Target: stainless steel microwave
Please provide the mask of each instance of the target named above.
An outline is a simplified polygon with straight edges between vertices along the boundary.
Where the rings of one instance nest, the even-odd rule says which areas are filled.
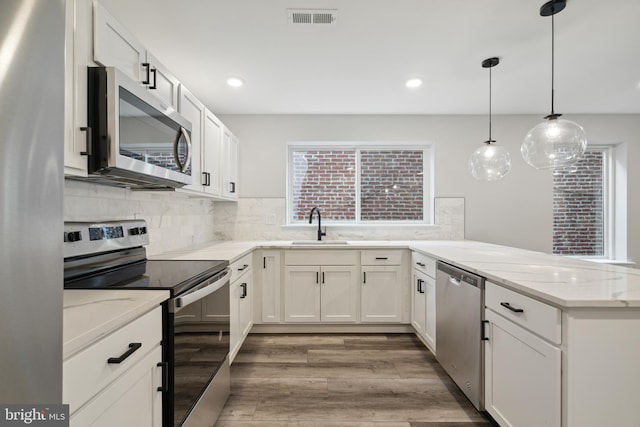
[[[178,114],[173,108],[164,106],[142,84],[131,79],[114,67],[88,67],[88,125],[87,130],[88,179],[104,184],[139,189],[172,189],[192,183],[191,170],[191,123]]]

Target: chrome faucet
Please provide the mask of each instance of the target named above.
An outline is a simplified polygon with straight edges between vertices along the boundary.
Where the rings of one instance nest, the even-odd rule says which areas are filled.
[[[321,229],[321,215],[320,211],[318,207],[313,207],[311,210],[309,217],[309,224],[313,223],[312,222],[313,217],[313,213],[316,212],[318,217],[318,223],[317,240],[320,241],[322,240],[322,236],[326,236],[326,230],[324,233]]]

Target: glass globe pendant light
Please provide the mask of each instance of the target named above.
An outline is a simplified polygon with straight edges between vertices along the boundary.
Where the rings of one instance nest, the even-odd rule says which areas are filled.
[[[509,153],[504,147],[495,145],[491,133],[491,68],[499,64],[499,58],[493,57],[484,60],[482,63],[482,68],[489,68],[489,139],[480,147],[473,152],[469,159],[468,167],[471,174],[476,180],[493,181],[501,179],[508,173],[511,167],[511,159]]]
[[[532,128],[526,136],[521,147],[521,154],[526,163],[537,169],[548,169],[569,166],[578,160],[585,152],[587,145],[587,139],[584,129],[577,123],[559,118],[563,115],[555,113],[554,107],[554,15],[566,7],[566,0],[553,0],[544,4],[540,9],[540,15],[544,17],[551,16],[552,26],[552,77],[551,100],[551,113],[544,117],[545,121]]]

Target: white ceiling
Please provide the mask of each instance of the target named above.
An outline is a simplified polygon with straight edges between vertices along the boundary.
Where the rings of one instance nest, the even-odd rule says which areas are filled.
[[[547,114],[550,109],[551,61],[551,19],[539,16],[539,8],[545,1],[531,0],[98,0],[128,28],[194,93],[217,114],[487,114],[489,71],[481,67],[482,59],[499,56],[502,62],[493,69],[493,112],[497,114]],[[562,113],[640,113],[640,0],[568,0],[566,9],[556,16],[556,111]],[[294,26],[287,23],[286,9],[291,8],[337,8],[338,18],[336,26]],[[229,88],[225,82],[229,76],[241,77],[247,83],[241,88]],[[423,86],[412,90],[405,87],[404,82],[411,77],[423,78]]]

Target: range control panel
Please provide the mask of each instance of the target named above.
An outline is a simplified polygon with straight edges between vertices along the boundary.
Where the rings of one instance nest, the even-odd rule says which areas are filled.
[[[113,221],[97,223],[87,222],[66,222],[64,228],[64,256],[65,258],[119,249],[135,247],[149,244],[149,238],[145,220],[124,220],[122,221]]]

